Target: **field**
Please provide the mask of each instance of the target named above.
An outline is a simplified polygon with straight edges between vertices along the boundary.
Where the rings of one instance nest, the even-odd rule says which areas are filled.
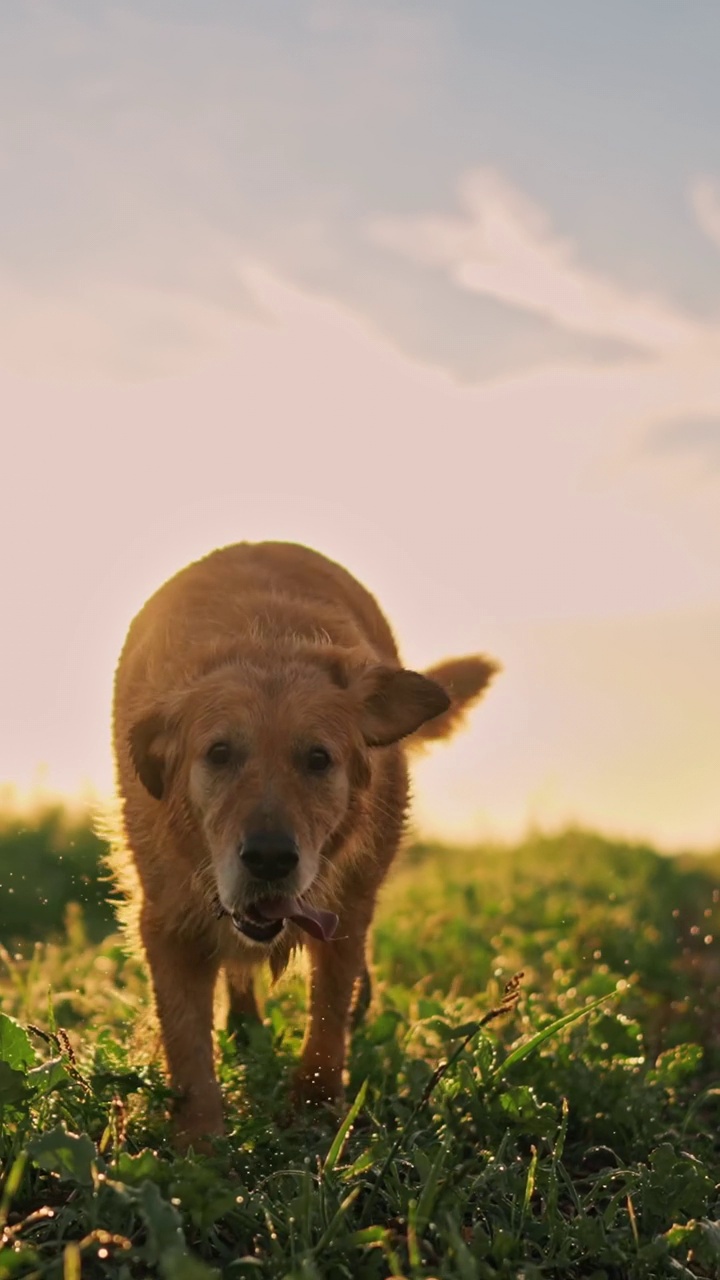
[[[140,965],[123,953],[99,876],[100,843],[87,826],[51,809],[31,819],[0,819],[0,1156],[2,1163],[0,1277],[132,1277],[333,1280],[397,1277],[519,1278],[716,1277],[720,1272],[720,858],[669,858],[581,831],[530,839],[517,848],[460,850],[416,844],[407,851],[384,896],[375,939],[373,1004],[351,1047],[348,1115],[286,1123],[285,1084],[302,1035],[303,981],[298,971],[267,993],[264,1025],[238,1026],[219,1034],[218,1052],[230,1132],[210,1156],[179,1158],[172,1152],[165,1115],[168,1096],[146,1021],[147,989]]]

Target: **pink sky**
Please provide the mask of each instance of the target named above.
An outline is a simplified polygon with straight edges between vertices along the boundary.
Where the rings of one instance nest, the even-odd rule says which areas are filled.
[[[60,382],[5,375],[0,386],[14,426],[12,479],[2,517],[7,548],[2,673],[6,729],[2,744],[2,775],[26,788],[43,761],[49,785],[72,791],[87,782],[105,793],[109,788],[108,715],[112,669],[129,619],[155,585],[190,559],[228,541],[280,536],[306,542],[343,561],[376,592],[396,627],[408,662],[421,666],[446,655],[479,649],[497,655],[507,668],[464,736],[419,764],[417,815],[424,828],[453,836],[514,835],[529,822],[552,824],[573,819],[670,843],[717,843],[716,767],[720,764],[719,579],[720,514],[716,482],[689,453],[654,444],[647,425],[656,418],[700,411],[720,390],[716,337],[710,332],[641,364],[626,362],[607,369],[553,367],[471,388],[403,356],[337,304],[312,297],[254,265],[241,268],[263,318],[235,323],[224,335],[224,354],[175,376],[123,385],[105,380]]]
[[[449,0],[446,5],[308,0],[294,6],[186,0],[181,4],[38,2],[8,9],[0,49],[0,417],[2,436],[0,691],[0,780],[26,793],[38,782],[65,793],[110,791],[109,715],[112,672],[129,620],[151,591],[189,560],[237,539],[285,538],[307,543],[348,565],[379,597],[413,666],[480,649],[497,656],[506,668],[464,734],[418,763],[416,817],[424,831],[469,839],[576,821],[672,846],[720,844],[720,191],[716,136],[720,84],[707,53],[720,40],[720,17],[709,9],[693,23],[667,5],[650,28],[639,8],[614,0],[601,7]]]

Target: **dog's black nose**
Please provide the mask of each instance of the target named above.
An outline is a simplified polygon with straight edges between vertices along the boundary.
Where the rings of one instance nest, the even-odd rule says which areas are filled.
[[[299,854],[296,842],[293,837],[284,832],[261,831],[247,834],[240,848],[240,856],[244,866],[250,874],[258,879],[268,881],[278,880],[290,874],[298,864]]]

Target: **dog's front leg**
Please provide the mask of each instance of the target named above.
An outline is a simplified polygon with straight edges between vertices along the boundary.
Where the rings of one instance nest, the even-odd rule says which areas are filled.
[[[364,930],[329,942],[311,941],[307,944],[310,956],[311,968],[308,1023],[299,1065],[293,1081],[293,1098],[296,1103],[317,1104],[336,1101],[342,1097],[344,1068],[352,998],[356,982],[364,974],[366,966],[365,953],[366,937]]]
[[[141,922],[141,935],[151,972],[156,1005],[171,1083],[180,1096],[174,1108],[173,1121],[179,1145],[197,1144],[201,1135],[217,1135],[223,1132],[222,1100],[214,1069],[212,1035],[214,989],[218,970],[218,963],[196,943],[162,932],[146,913]]]

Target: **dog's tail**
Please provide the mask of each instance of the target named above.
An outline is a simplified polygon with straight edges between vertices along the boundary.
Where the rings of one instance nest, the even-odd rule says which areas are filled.
[[[423,672],[426,677],[434,681],[445,689],[451,699],[451,704],[448,710],[422,724],[407,741],[408,747],[421,747],[432,741],[448,738],[464,723],[467,713],[484,693],[495,675],[501,671],[500,663],[484,655],[473,655],[444,661]]]

